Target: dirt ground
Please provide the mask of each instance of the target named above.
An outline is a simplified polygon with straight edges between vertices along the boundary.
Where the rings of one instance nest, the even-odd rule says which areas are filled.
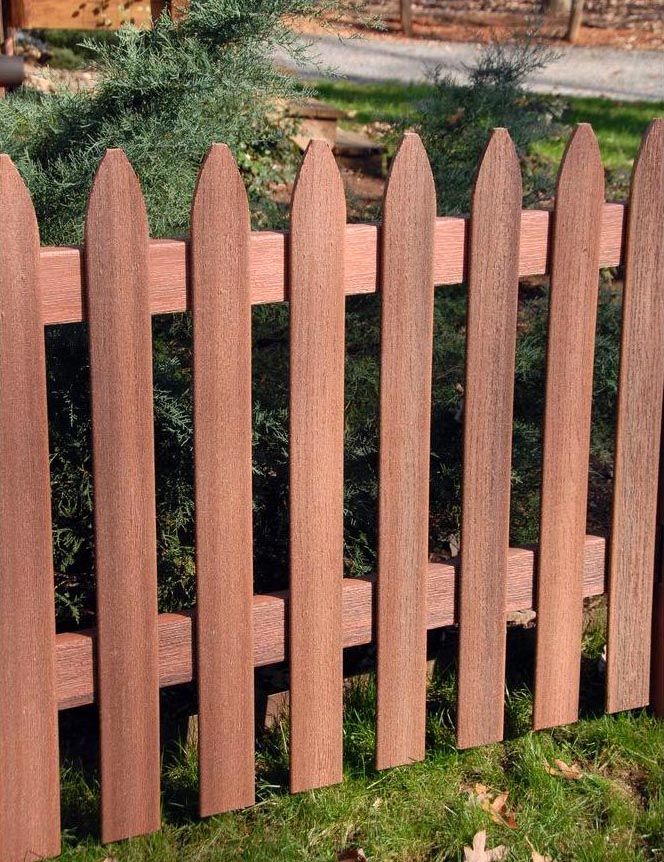
[[[415,36],[451,41],[486,41],[496,34],[522,27],[528,23],[537,25],[541,36],[553,43],[560,42],[564,37],[567,22],[542,18],[542,3],[536,0],[438,0],[421,0],[413,3],[413,26]],[[577,44],[588,46],[609,46],[630,49],[664,49],[664,0],[586,0],[583,26]],[[400,30],[398,0],[370,0],[362,8],[363,15],[380,19],[388,31],[383,37],[389,38],[389,31]],[[357,17],[346,15],[344,21],[352,25],[357,24]]]

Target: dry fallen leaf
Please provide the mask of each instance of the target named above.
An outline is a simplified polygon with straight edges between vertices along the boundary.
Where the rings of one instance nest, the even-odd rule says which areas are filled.
[[[540,854],[534,847],[530,840],[526,835],[526,841],[531,850],[531,862],[553,862],[552,857],[545,855]]]
[[[582,778],[582,772],[579,766],[576,764],[569,765],[560,759],[554,759],[555,768],[545,761],[545,769],[549,774],[571,780],[577,780]]]
[[[464,856],[465,862],[499,862],[504,859],[507,852],[507,848],[503,844],[491,849],[486,849],[486,832],[483,830],[474,835],[472,848],[468,847],[464,847]]]
[[[509,811],[506,806],[508,796],[508,792],[498,794],[492,799],[491,795],[484,784],[476,784],[474,790],[478,802],[483,810],[488,813],[492,820],[499,824],[513,829],[517,828],[516,819],[513,812]]]

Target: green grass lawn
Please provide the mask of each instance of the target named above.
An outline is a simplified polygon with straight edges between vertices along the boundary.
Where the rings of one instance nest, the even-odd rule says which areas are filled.
[[[664,116],[664,102],[615,102],[607,99],[589,98],[564,98],[567,107],[562,118],[564,123],[571,126],[580,122],[591,122],[598,138],[605,168],[615,171],[628,171],[638,150],[641,137],[652,118]],[[364,125],[378,121],[389,123],[407,122],[414,103],[425,98],[431,88],[428,84],[404,85],[392,82],[371,84],[361,84],[345,81],[321,81],[316,86],[318,97],[351,114],[350,125]],[[566,137],[538,145],[535,151],[557,163],[563,155]]]
[[[287,726],[279,726],[259,741],[259,802],[254,808],[201,821],[196,818],[196,755],[191,747],[164,755],[164,826],[158,834],[101,848],[89,830],[94,829],[97,801],[95,778],[84,779],[80,770],[71,768],[66,775],[64,801],[66,835],[64,860],[153,860],[157,862],[252,860],[259,862],[333,862],[344,857],[344,851],[362,850],[370,862],[418,862],[461,859],[477,831],[487,830],[487,846],[505,845],[510,860],[530,860],[533,849],[559,862],[622,862],[664,859],[664,724],[645,712],[590,718],[552,732],[528,733],[530,699],[524,689],[507,696],[507,742],[464,752],[455,750],[450,720],[453,691],[449,683],[430,687],[427,759],[422,763],[378,773],[372,769],[374,701],[372,683],[357,684],[347,695],[345,713],[345,779],[342,785],[292,796],[285,791]],[[491,804],[502,793],[508,796],[492,815]]]
[[[427,754],[424,762],[377,773],[373,767],[375,740],[375,689],[373,676],[359,678],[346,691],[344,713],[344,782],[340,785],[297,795],[288,794],[288,725],[286,719],[257,736],[257,806],[201,821],[197,816],[197,767],[195,746],[180,741],[186,733],[170,734],[163,755],[163,828],[154,835],[102,847],[98,843],[98,782],[95,763],[96,717],[91,707],[62,716],[65,767],[63,777],[64,860],[71,862],[226,862],[239,859],[254,862],[362,862],[361,849],[369,862],[440,862],[463,859],[463,850],[478,832],[486,830],[488,847],[505,846],[508,860],[531,862],[533,850],[557,862],[656,862],[664,860],[664,723],[644,710],[613,716],[602,715],[604,676],[599,660],[603,646],[603,605],[595,600],[584,639],[579,723],[545,732],[531,732],[532,698],[529,687],[533,672],[534,629],[509,629],[504,743],[459,752],[454,743],[456,638],[450,635],[441,643],[427,704]],[[174,714],[174,692],[164,695],[162,713]]]

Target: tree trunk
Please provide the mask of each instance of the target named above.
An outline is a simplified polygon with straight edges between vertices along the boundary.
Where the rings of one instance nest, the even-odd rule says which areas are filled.
[[[585,0],[573,0],[572,8],[566,37],[569,42],[573,44],[577,42],[582,23]]]
[[[546,14],[553,16],[567,16],[571,13],[572,0],[546,0]]]
[[[401,27],[405,35],[409,37],[413,36],[412,19],[412,0],[400,0],[400,5]]]

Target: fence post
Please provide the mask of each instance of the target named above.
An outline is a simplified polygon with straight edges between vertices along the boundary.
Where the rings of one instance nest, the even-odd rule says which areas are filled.
[[[595,331],[596,324],[602,211],[604,195],[604,178],[598,144],[590,125],[582,124],[574,131],[564,155],[557,181],[553,221],[543,442],[535,684],[534,725],[536,729],[574,722],[578,715],[583,617],[583,561],[586,527]]]
[[[613,508],[608,559],[607,710],[611,712],[644,706],[650,701],[651,653],[651,631],[658,490],[656,465],[659,455],[664,367],[664,121],[651,123],[645,136],[633,170],[627,221],[615,460]]]
[[[501,741],[503,734],[505,656],[506,648],[506,594],[514,382],[522,190],[519,161],[513,144],[506,129],[494,130],[479,166],[472,197],[469,244],[465,411],[464,417],[462,527],[459,600],[459,651],[457,743],[462,748]]]
[[[146,211],[138,181],[122,150],[108,150],[97,171],[89,201],[85,229],[85,251],[91,384],[95,543],[95,568],[97,591],[102,840],[108,842],[156,830],[160,827],[160,773],[155,484],[154,469],[152,354],[148,274],[148,228]]]
[[[200,173],[191,214],[190,268],[193,329],[193,389],[195,518],[197,599],[196,622],[199,710],[200,811],[203,816],[254,804],[254,681],[252,619],[253,597],[252,501],[251,311],[249,277],[250,216],[244,184],[228,147],[216,145],[210,149]]]
[[[429,476],[434,287],[433,282],[433,248],[436,205],[434,181],[421,139],[412,133],[405,136],[394,159],[385,192],[380,243],[381,255],[380,441],[377,599],[377,730],[376,767],[380,769],[423,759],[425,751],[426,696],[426,623],[429,508]]]
[[[657,522],[655,532],[655,548],[653,593],[651,671],[650,680],[650,703],[655,714],[660,718],[664,718],[664,420],[660,436],[660,453],[657,516]]]
[[[296,181],[291,208],[290,257],[290,429],[289,433],[290,507],[290,585],[289,608],[291,755],[291,789],[295,792],[342,781],[342,722],[343,698],[342,655],[343,501],[344,371],[344,269],[346,208],[342,181],[328,143],[314,139],[309,145]]]
[[[0,156],[0,198],[4,207],[0,225],[0,859],[4,862],[22,862],[58,854],[60,846],[59,774],[55,678],[55,613],[52,553],[44,335],[39,284],[39,237],[35,213],[26,187],[8,156]]]

